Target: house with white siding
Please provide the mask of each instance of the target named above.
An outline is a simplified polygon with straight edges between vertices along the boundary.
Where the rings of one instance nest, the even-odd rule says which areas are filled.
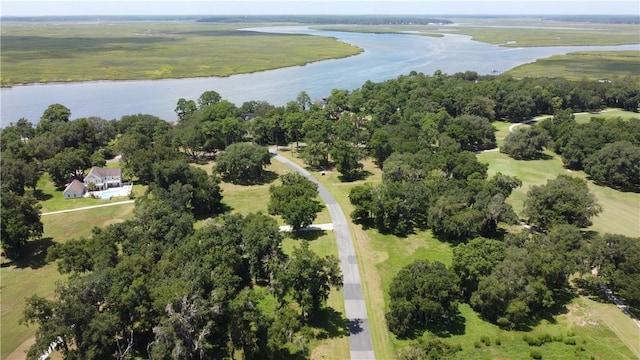
[[[81,198],[85,196],[86,190],[84,183],[76,179],[75,179],[70,183],[69,183],[63,192],[63,195],[64,199],[68,199]]]
[[[122,173],[121,168],[105,168],[93,167],[88,174],[84,177],[84,185],[91,190],[104,190],[113,187],[122,187]],[[90,183],[94,185],[94,189],[91,189]]]

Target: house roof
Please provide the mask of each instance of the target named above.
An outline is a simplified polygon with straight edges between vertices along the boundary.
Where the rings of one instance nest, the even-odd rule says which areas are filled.
[[[76,179],[75,179],[69,184],[68,184],[64,191],[65,192],[67,192],[69,190],[73,190],[77,192],[82,193],[84,192],[84,183]]]
[[[94,174],[96,177],[103,178],[109,176],[117,176],[121,177],[122,172],[120,167],[114,168],[107,168],[93,167],[87,176]]]

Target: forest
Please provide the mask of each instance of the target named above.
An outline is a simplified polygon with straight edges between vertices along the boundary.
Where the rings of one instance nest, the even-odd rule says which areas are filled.
[[[298,150],[309,168],[336,170],[344,183],[368,179],[362,161],[370,158],[383,172],[381,183],[354,186],[349,194],[354,224],[401,237],[429,228],[439,240],[454,245],[452,265],[420,259],[399,270],[391,282],[385,311],[388,330],[400,339],[417,339],[398,351],[399,358],[455,357],[461,347],[445,339],[460,323],[458,304],[468,303],[483,319],[505,329],[526,329],[547,315],[556,313],[574,293],[599,294],[603,283],[636,312],[640,307],[640,239],[617,234],[602,234],[583,230],[602,209],[583,179],[564,174],[528,191],[522,214],[517,214],[506,200],[522,183],[519,178],[498,173],[491,176],[475,154],[498,147],[493,121],[531,124],[508,135],[498,149],[515,159],[544,159],[549,150],[561,155],[566,169],[584,170],[592,181],[623,191],[640,192],[640,119],[597,119],[579,124],[572,113],[595,111],[608,107],[637,112],[640,105],[640,85],[630,78],[616,78],[606,82],[546,78],[517,80],[506,76],[481,76],[473,71],[449,75],[439,72],[429,75],[414,72],[380,83],[368,82],[353,91],[334,89],[328,98],[313,102],[304,91],[283,107],[255,100],[236,106],[212,90],[195,99],[177,99],[177,124],[141,113],[111,120],[92,117],[70,120],[71,110],[60,104],[52,104],[35,125],[23,118],[1,130],[2,246],[5,258],[20,259],[28,241],[41,237],[43,230],[37,198],[37,180],[45,171],[60,189],[92,166],[105,166],[106,160],[120,154],[125,177],[147,187],[146,193],[136,199],[133,220],[92,230],[94,235],[51,246],[47,255],[69,279],[57,287],[53,300],[35,295],[27,300],[23,322],[38,325],[36,342],[28,356],[35,359],[59,336],[64,357],[69,359],[136,358],[212,359],[217,358],[287,358],[308,356],[307,340],[323,335],[314,327],[331,289],[343,285],[336,257],[315,255],[304,240],[288,255],[281,250],[282,236],[271,214],[279,214],[296,230],[312,223],[322,206],[316,200],[316,185],[295,174],[284,175],[270,190],[269,213],[228,214],[222,203],[221,180],[242,184],[264,183],[270,157],[266,146],[279,145]],[[212,157],[216,159],[213,175],[191,165]],[[195,220],[212,217],[215,222],[195,228]],[[420,336],[426,331],[437,336],[426,342]],[[544,121],[530,121],[537,115],[549,115]]]

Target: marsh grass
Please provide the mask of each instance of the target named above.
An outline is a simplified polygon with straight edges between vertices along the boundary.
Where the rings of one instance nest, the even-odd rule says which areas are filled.
[[[2,85],[30,83],[85,81],[92,80],[138,80],[216,76],[228,76],[241,73],[248,73],[297,65],[323,60],[351,56],[360,53],[361,49],[331,38],[305,35],[273,34],[238,30],[255,24],[211,24],[186,22],[122,22],[89,24],[17,23],[2,23]]]
[[[633,76],[636,80],[640,79],[638,72],[640,61],[640,51],[594,51],[592,52],[576,52],[565,55],[555,55],[548,58],[539,59],[535,62],[518,66],[508,71],[507,74],[516,78],[535,77],[562,77],[571,80],[587,79],[596,80],[604,79],[608,80],[617,77]],[[640,37],[636,37],[636,42],[640,42]]]
[[[442,25],[390,25],[368,26],[318,26],[315,28],[326,30],[371,33],[388,33],[411,34],[427,36],[441,36],[445,34],[457,34],[470,36],[477,41],[509,47],[560,46],[586,46],[632,44],[636,44],[640,42],[639,36],[640,26],[636,24],[604,24],[582,23],[565,23],[561,26],[555,21],[526,18],[522,19],[488,18],[456,18],[455,21],[458,26]]]

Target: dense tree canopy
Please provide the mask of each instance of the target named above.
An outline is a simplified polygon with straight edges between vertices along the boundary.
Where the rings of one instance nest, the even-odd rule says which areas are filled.
[[[589,157],[584,164],[585,170],[591,177],[596,182],[609,184],[612,186],[640,190],[640,146],[637,146],[628,141],[618,141],[604,146]]]
[[[218,155],[216,159],[215,171],[219,173],[225,181],[229,181],[237,183],[251,184],[262,180],[264,173],[264,168],[271,163],[271,157],[268,150],[264,147],[251,143],[236,143],[227,147],[224,152]]]
[[[439,262],[431,262],[424,260],[417,260],[400,270],[391,283],[389,292],[390,298],[390,309],[386,316],[390,330],[400,337],[410,336],[414,330],[422,330],[441,322],[447,322],[451,315],[457,312],[457,302],[459,298],[459,280],[456,274]]]
[[[22,196],[14,192],[3,185],[1,192],[1,198],[2,208],[1,215],[2,219],[1,224],[2,249],[6,257],[10,259],[18,259],[22,254],[22,250],[29,239],[38,238],[43,234],[43,225],[40,219],[40,206],[34,198],[28,195]]]
[[[511,157],[517,160],[526,160],[535,159],[541,157],[543,148],[547,147],[551,140],[544,129],[536,127],[526,127],[524,128],[517,128],[504,139],[504,144],[500,147],[500,151],[507,154]]]
[[[270,214],[280,214],[287,224],[291,225],[294,231],[296,231],[304,227],[312,224],[316,217],[323,207],[316,199],[318,193],[317,189],[317,185],[298,173],[288,173],[280,177],[282,185],[272,185],[269,190],[271,195],[268,207]]]
[[[588,190],[586,181],[582,179],[566,175],[560,175],[553,179],[547,181],[547,184],[538,186],[532,186],[527,194],[527,198],[524,203],[524,215],[528,218],[528,222],[544,230],[546,230],[555,225],[562,224],[571,224],[580,227],[586,227],[591,223],[590,219],[601,211],[601,208],[593,194]]]

